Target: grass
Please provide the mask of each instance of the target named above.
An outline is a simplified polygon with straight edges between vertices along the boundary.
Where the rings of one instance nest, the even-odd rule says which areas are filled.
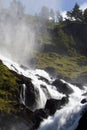
[[[18,92],[18,85],[16,81],[17,79],[13,74],[6,66],[1,63],[0,64],[0,111],[3,111],[7,113],[14,111],[15,111],[14,105],[15,106],[16,105],[15,94],[16,93]]]
[[[80,65],[77,63],[82,62],[82,63],[87,60],[85,56],[78,55],[76,56],[71,56],[73,57],[68,56],[60,55],[56,53],[39,53],[36,55],[37,65],[35,65],[39,68],[43,68],[42,69],[44,68],[51,67],[55,69],[58,73],[64,77],[69,77],[67,78],[73,79],[77,78],[81,74],[85,72],[87,72],[87,65]]]
[[[16,112],[14,105],[16,104],[15,100],[13,103],[13,101],[0,98],[0,111],[2,111],[9,114],[12,112]]]

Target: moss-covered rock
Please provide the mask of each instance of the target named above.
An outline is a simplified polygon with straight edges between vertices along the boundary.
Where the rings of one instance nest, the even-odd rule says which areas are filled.
[[[3,111],[7,113],[14,111],[16,111],[15,106],[17,103],[18,88],[19,87],[17,82],[17,78],[5,65],[4,66],[2,62],[0,62],[0,111]]]

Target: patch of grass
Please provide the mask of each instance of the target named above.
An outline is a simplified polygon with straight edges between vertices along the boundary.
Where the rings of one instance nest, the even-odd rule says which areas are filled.
[[[72,57],[68,56],[60,55],[56,53],[38,53],[36,57],[37,62],[37,66],[38,68],[42,68],[42,69],[44,68],[51,67],[55,69],[58,73],[64,77],[69,77],[67,78],[73,79],[78,78],[76,77],[80,76],[81,73],[87,72],[87,65],[82,66],[77,63],[81,62],[85,62],[83,61],[87,59],[86,58],[85,56],[78,55],[73,57],[72,55]]]
[[[16,104],[15,100],[14,102],[10,100],[7,100],[0,98],[0,111],[2,111],[6,113],[15,112],[17,111],[15,109],[14,106]]]
[[[15,93],[19,92],[18,91],[18,85],[16,81],[17,79],[13,74],[6,66],[1,63],[0,64],[0,111],[4,111],[4,112],[8,113],[12,111],[15,111],[14,106],[16,103],[15,97]]]

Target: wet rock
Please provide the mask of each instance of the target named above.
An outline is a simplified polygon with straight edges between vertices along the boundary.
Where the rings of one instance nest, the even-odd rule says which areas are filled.
[[[56,99],[51,99],[47,100],[45,107],[46,108],[44,109],[49,111],[49,115],[53,115],[56,111],[57,109],[61,109],[63,105],[64,106],[67,102],[68,104],[68,95],[67,97],[63,97],[63,98],[58,100]]]
[[[67,84],[62,82],[61,80],[57,79],[51,84],[54,85],[56,87],[59,92],[67,95],[73,93],[72,87],[71,89],[70,86]]]
[[[38,79],[43,81],[47,83],[48,84],[50,84],[49,80],[37,74],[36,77],[37,75]]]
[[[34,123],[34,127],[35,129],[38,128],[41,122],[42,121],[44,121],[42,120],[47,118],[49,114],[47,113],[49,112],[44,109],[39,109],[35,111],[34,114],[34,118],[33,119]]]
[[[44,93],[45,93],[46,97],[51,98],[51,96],[46,86],[44,85],[40,85]]]
[[[72,84],[83,90],[84,88],[82,83],[76,82],[71,82],[71,84]]]
[[[26,88],[25,97],[26,101],[25,99],[25,103],[28,107],[32,107],[35,103],[36,101],[36,97],[34,87],[32,83],[30,82],[29,81],[27,85],[26,83]]]
[[[18,74],[15,72],[11,70],[11,71],[17,78],[17,82],[19,86],[19,94],[20,96],[20,93],[21,89],[24,83],[26,87],[25,94],[25,102],[26,106],[31,107],[29,108],[33,108],[33,107],[36,102],[36,93],[34,88],[34,84],[33,86],[31,78],[28,78],[23,75]],[[19,98],[20,98],[21,97],[19,97]]]
[[[87,103],[87,99],[85,98],[84,99],[83,98],[81,102],[82,104]]]
[[[79,122],[78,127],[74,130],[87,130],[87,111],[86,111],[81,118]]]

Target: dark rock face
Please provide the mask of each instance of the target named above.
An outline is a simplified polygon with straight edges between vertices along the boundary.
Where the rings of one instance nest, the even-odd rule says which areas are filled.
[[[32,120],[34,125],[33,124],[33,129],[34,129],[38,128],[42,120],[43,122],[43,119],[46,119],[49,115],[53,115],[56,111],[57,109],[61,109],[61,107],[65,105],[67,102],[68,104],[68,97],[63,97],[63,98],[59,100],[55,99],[51,99],[47,100],[46,104],[44,109],[39,109],[34,112],[33,111],[33,116]]]
[[[83,84],[82,83],[74,82],[76,83],[71,83],[74,85],[83,90],[84,88],[83,89]]]
[[[25,99],[25,103],[28,107],[32,107],[35,103],[35,99],[36,97],[35,96],[35,92],[33,84],[30,82],[25,86],[27,86],[25,96],[26,101]]]
[[[18,74],[15,72],[11,70],[11,71],[17,78],[17,82],[19,85],[19,95],[20,95],[21,88],[23,85],[24,83],[26,86],[25,97],[26,101],[25,99],[25,104],[29,107],[31,107],[35,104],[36,100],[35,102],[36,98],[36,95],[34,94],[36,94],[34,89],[34,85],[32,84],[32,80],[31,79],[26,77],[23,75]],[[19,97],[19,98],[20,98],[21,97]]]
[[[38,79],[43,81],[47,83],[48,84],[50,84],[48,80],[48,79],[45,78],[39,75],[35,75],[39,78]]]
[[[79,124],[77,128],[74,130],[87,130],[87,111],[86,111],[81,118],[79,122]]]
[[[0,114],[0,129],[3,130],[13,130],[11,129],[18,130],[26,130],[24,129],[29,130],[32,128],[32,127],[29,122],[28,122],[24,119],[20,117],[13,115],[7,115],[3,113],[4,114]]]
[[[84,99],[83,98],[81,102],[82,104],[87,103],[87,99],[85,98]]]
[[[58,91],[67,95],[73,93],[73,91],[68,84],[64,83],[58,79],[57,79],[51,84],[54,85],[57,89]]]
[[[41,120],[42,122],[44,118],[45,119],[49,116],[48,112],[44,109],[39,109],[35,111],[34,114],[34,120],[33,118],[34,123],[34,127],[35,129],[38,128],[41,122]]]
[[[45,107],[45,111],[46,109],[49,113],[49,115],[51,115],[55,113],[57,109],[61,109],[61,107],[65,105],[67,102],[68,104],[68,95],[67,97],[63,97],[63,98],[59,100],[55,99],[51,99],[47,100]]]

